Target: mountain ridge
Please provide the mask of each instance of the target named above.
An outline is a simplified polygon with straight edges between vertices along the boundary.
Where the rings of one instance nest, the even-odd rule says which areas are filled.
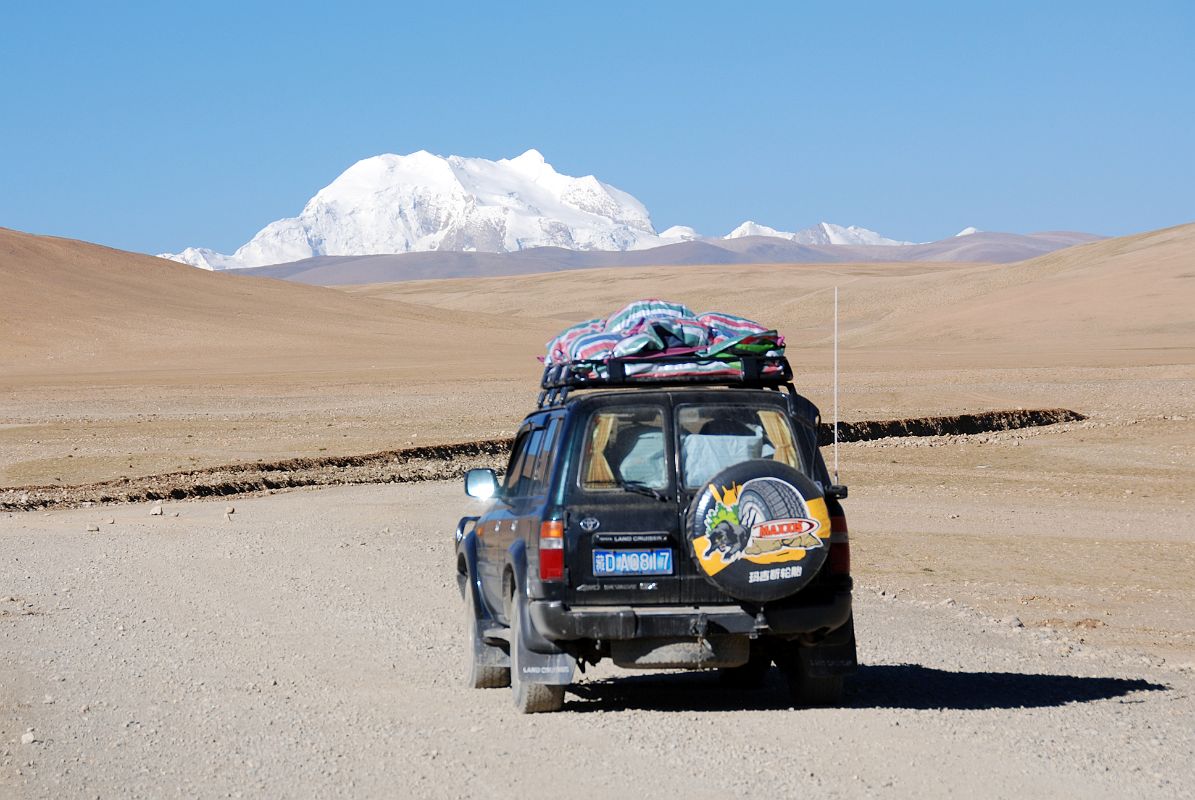
[[[629,252],[694,241],[711,242],[764,235],[805,245],[892,246],[911,245],[859,226],[844,226],[823,221],[792,233],[747,221],[722,237],[701,235],[690,226],[675,225],[657,233],[646,206],[632,195],[590,175],[575,177],[557,172],[538,150],[530,149],[513,158],[492,160],[452,155],[445,157],[422,150],[406,155],[382,154],[357,161],[309,199],[297,216],[272,221],[232,254],[223,254],[204,247],[189,247],[160,257],[211,270],[250,268],[289,263],[310,258],[440,251],[506,253],[551,246],[579,252]]]
[[[913,245],[806,245],[782,238],[753,236],[730,239],[703,239],[676,242],[649,249],[622,252],[578,251],[552,247],[534,248],[508,253],[454,252],[447,251],[312,258],[290,263],[238,270],[245,274],[329,286],[445,278],[492,277],[609,267],[680,266],[747,264],[943,262],[1010,263],[1105,238],[1076,232],[1046,232],[1027,235],[981,232],[964,237],[952,237],[936,242]]]

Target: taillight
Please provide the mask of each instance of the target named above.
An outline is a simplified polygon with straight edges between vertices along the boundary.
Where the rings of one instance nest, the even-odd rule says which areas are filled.
[[[850,549],[847,524],[845,516],[832,516],[831,521],[831,530],[830,549],[828,558],[831,574],[850,574]]]
[[[562,581],[564,576],[564,526],[562,521],[556,520],[548,520],[541,524],[539,544],[539,573],[541,581]]]

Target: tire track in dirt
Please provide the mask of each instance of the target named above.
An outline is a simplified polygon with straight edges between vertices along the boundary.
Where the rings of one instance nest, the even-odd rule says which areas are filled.
[[[504,468],[511,441],[497,439],[407,448],[360,455],[297,458],[267,463],[247,463],[70,486],[25,486],[0,489],[0,511],[40,510],[94,504],[127,503],[253,494],[297,487],[377,483],[399,483],[459,478],[467,469],[479,467]],[[839,442],[848,443],[895,437],[966,435],[1081,421],[1087,417],[1067,409],[993,411],[976,414],[838,423]],[[824,445],[833,441],[833,425],[823,422],[818,429],[819,444]]]

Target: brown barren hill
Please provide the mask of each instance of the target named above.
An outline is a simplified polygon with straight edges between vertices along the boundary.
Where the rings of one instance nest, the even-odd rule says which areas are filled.
[[[1187,369],[1195,362],[1192,308],[1195,304],[1195,225],[1082,245],[1016,264],[903,263],[625,267],[511,276],[323,288],[233,273],[217,273],[76,241],[0,231],[0,485],[68,484],[265,459],[378,452],[415,444],[505,437],[535,400],[543,344],[562,327],[648,296],[683,301],[699,311],[724,310],[760,319],[785,333],[801,390],[829,411],[833,290],[840,287],[844,420],[925,416],[1021,407],[1068,407],[1087,414],[1137,401],[1139,388],[1112,395],[1084,370]]]
[[[918,346],[980,354],[1000,364],[1021,356],[1034,363],[1118,365],[1195,363],[1195,236],[1195,223],[1069,248],[1015,264],[970,268],[940,282],[914,279],[893,288],[889,297],[864,296],[865,310],[855,311],[853,345],[869,339],[875,346]]]
[[[503,315],[448,313],[438,308],[352,296],[339,290],[202,270],[173,262],[75,241],[0,230],[0,485],[66,485],[249,461],[381,451],[414,443],[466,441],[509,434],[509,417],[534,399],[542,337]]]
[[[20,376],[69,376],[159,373],[182,374],[239,374],[292,372],[349,374],[357,370],[392,369],[414,373],[430,365],[418,359],[417,342],[449,341],[455,323],[436,309],[351,296],[336,290],[198,269],[171,261],[67,239],[37,236],[0,228],[0,370],[10,381]],[[487,327],[513,333],[501,319],[476,315]],[[448,365],[460,359],[449,350],[440,354]]]
[[[912,368],[942,366],[1101,365],[1193,362],[1195,353],[1195,235],[1193,224],[1077,246],[1014,264],[973,265],[948,263],[729,265],[597,269],[499,278],[423,281],[343,287],[356,294],[470,313],[507,313],[538,321],[550,316],[554,326],[608,312],[633,299],[656,296],[685,302],[699,311],[715,309],[745,314],[780,328],[803,363],[825,366],[832,324],[834,286],[840,289],[842,344],[858,366]]]

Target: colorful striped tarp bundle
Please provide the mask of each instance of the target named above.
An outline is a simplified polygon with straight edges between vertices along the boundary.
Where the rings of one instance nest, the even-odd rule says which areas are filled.
[[[568,364],[576,371],[595,377],[605,377],[604,362],[611,357],[641,359],[626,365],[626,374],[637,379],[668,379],[693,375],[715,377],[739,375],[742,371],[741,356],[781,356],[784,352],[784,339],[775,331],[746,318],[719,312],[697,313],[682,304],[650,299],[633,302],[605,319],[593,319],[570,327],[548,343],[545,363],[550,366]],[[677,361],[683,356],[693,356],[693,362]],[[667,363],[652,363],[652,359],[668,358]],[[778,366],[766,366],[765,370],[779,370]]]

